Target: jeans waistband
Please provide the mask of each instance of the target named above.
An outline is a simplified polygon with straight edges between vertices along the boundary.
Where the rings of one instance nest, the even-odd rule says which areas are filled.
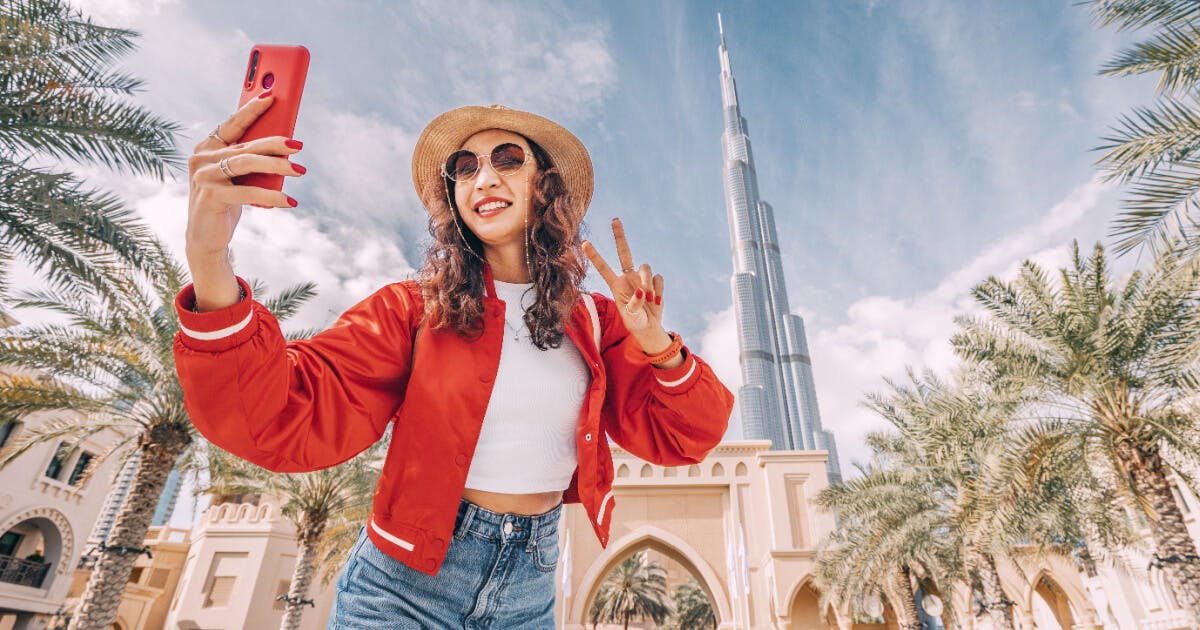
[[[534,515],[501,514],[483,508],[465,499],[461,499],[455,529],[455,536],[461,538],[468,532],[493,540],[518,541],[537,541],[556,535],[562,503],[545,513]]]

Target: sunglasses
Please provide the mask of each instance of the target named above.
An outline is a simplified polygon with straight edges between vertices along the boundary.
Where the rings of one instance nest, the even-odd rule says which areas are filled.
[[[524,149],[515,143],[504,143],[494,147],[490,154],[480,155],[465,149],[454,152],[447,159],[442,168],[442,175],[457,183],[474,179],[482,167],[482,160],[486,158],[495,172],[503,176],[508,176],[517,173],[529,159]]]

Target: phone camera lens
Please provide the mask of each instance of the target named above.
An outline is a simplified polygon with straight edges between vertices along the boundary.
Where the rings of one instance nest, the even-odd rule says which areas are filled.
[[[253,85],[256,73],[260,55],[258,50],[253,50],[246,79],[246,86],[247,88]]]
[[[273,73],[268,73],[263,77],[262,84],[264,89],[271,89],[274,83],[274,77]]]

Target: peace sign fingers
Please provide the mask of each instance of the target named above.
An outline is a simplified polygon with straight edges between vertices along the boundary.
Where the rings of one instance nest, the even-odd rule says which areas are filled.
[[[612,227],[621,270],[619,274],[611,268],[591,243],[586,241],[582,244],[584,252],[611,290],[614,301],[621,307],[621,316],[630,331],[652,330],[661,325],[662,307],[661,299],[663,284],[663,278],[652,273],[650,266],[645,264],[635,268],[632,254],[620,220],[614,218]]]

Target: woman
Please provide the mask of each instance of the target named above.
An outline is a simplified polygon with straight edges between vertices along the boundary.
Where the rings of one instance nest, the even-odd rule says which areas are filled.
[[[418,280],[390,284],[347,311],[332,328],[304,341],[286,343],[273,316],[251,298],[249,285],[234,274],[226,254],[243,203],[292,208],[297,203],[282,193],[234,185],[229,178],[251,172],[303,175],[288,159],[302,147],[294,139],[270,138],[229,146],[271,104],[271,97],[252,100],[198,146],[192,159],[187,252],[194,282],[176,298],[182,328],[176,342],[177,365],[192,421],[210,441],[261,466],[280,472],[308,471],[344,462],[377,441],[392,422],[391,442],[369,519],[341,576],[329,627],[552,628],[561,503],[581,503],[602,545],[606,545],[613,510],[611,457],[606,436],[634,454],[662,466],[698,463],[724,436],[733,398],[704,363],[661,327],[664,281],[646,265],[635,267],[619,221],[612,222],[622,272],[614,273],[589,243],[579,241],[579,227],[593,187],[590,158],[576,136],[546,118],[498,106],[457,108],[438,117],[421,134],[413,154],[413,181],[428,211],[434,240]],[[582,292],[583,251],[612,290],[612,298]]]

